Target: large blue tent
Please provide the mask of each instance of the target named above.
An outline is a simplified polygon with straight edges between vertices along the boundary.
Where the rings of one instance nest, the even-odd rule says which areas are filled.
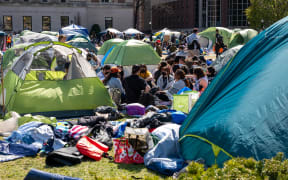
[[[181,152],[184,158],[189,160],[204,159],[206,164],[210,166],[216,163],[220,165],[225,161],[233,157],[252,157],[258,160],[275,156],[279,152],[284,152],[287,158],[288,152],[288,81],[286,80],[288,69],[287,57],[288,51],[288,17],[279,21],[267,29],[257,36],[242,48],[235,57],[230,60],[224,67],[202,95],[191,111],[188,117],[183,124],[180,130],[180,138]]]

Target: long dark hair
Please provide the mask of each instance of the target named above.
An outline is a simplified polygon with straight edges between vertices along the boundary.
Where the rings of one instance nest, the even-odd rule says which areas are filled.
[[[195,68],[194,70],[194,74],[198,77],[196,78],[199,79],[206,76],[205,72],[200,68]]]
[[[107,84],[112,77],[117,78],[118,78],[118,72],[116,73],[109,73],[109,75],[103,80],[103,84],[106,85],[107,85]]]
[[[185,85],[188,87],[190,87],[190,83],[188,79],[186,79],[185,75],[186,75],[184,71],[181,69],[177,69],[175,73],[175,75],[179,77],[179,79],[184,81]]]

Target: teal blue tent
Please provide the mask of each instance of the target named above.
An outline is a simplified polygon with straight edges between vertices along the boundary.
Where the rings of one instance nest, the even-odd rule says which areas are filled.
[[[288,81],[286,80],[288,69],[287,57],[288,51],[288,16],[265,30],[260,34],[246,44],[224,67],[202,95],[191,111],[189,115],[181,127],[180,132],[180,139],[181,153],[185,159],[191,160],[204,159],[206,164],[210,166],[216,163],[221,166],[223,162],[233,157],[252,157],[258,160],[275,156],[279,152],[284,152],[285,156],[288,157],[288,86]]]

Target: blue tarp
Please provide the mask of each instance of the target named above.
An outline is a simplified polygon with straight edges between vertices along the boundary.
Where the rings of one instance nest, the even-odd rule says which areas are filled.
[[[36,156],[38,152],[38,148],[35,147],[31,145],[22,144],[10,143],[3,141],[0,140],[0,162],[4,162],[13,160],[24,157],[25,156]]]
[[[63,34],[67,36],[67,41],[71,40],[74,36],[81,36],[81,35],[89,39],[89,34],[88,29],[87,29],[84,27],[73,24],[71,25],[70,25],[59,30],[59,33],[60,35]]]
[[[288,140],[288,82],[285,78],[287,75],[288,65],[287,61],[288,47],[288,16],[265,30],[242,48],[235,57],[230,60],[222,69],[200,98],[181,127],[180,134],[181,153],[185,159],[194,160],[201,158],[205,159],[206,165],[214,165],[215,159],[220,166],[225,161],[230,159],[230,155],[234,157],[252,157],[258,160],[275,156],[279,152],[283,152],[287,158],[288,152],[288,148],[287,144]]]

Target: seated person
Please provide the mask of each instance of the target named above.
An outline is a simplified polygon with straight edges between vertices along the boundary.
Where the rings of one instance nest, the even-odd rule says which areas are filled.
[[[112,67],[110,70],[110,72],[108,76],[103,80],[103,84],[109,86],[111,88],[115,88],[119,89],[122,95],[126,94],[125,93],[125,91],[119,78],[120,69],[119,69],[116,67]]]
[[[209,82],[208,83],[208,78],[205,73],[202,69],[203,68],[195,68],[193,74],[195,78],[195,83],[194,90],[201,92],[201,93],[204,92],[207,87]]]
[[[174,79],[170,72],[170,67],[168,66],[161,68],[161,74],[157,81],[157,87],[159,87],[159,90],[163,91],[166,90],[170,89],[174,83]]]
[[[174,76],[175,82],[172,87],[171,86],[168,90],[168,94],[170,95],[170,99],[174,94],[176,94],[182,89],[185,87],[190,87],[190,83],[189,82],[185,77],[185,72],[181,69],[177,69]]]
[[[100,72],[97,74],[97,76],[102,82],[104,80],[107,75],[109,75],[111,67],[110,65],[106,65],[102,67]]]
[[[143,78],[139,76],[140,72],[140,68],[141,69],[139,65],[133,65],[132,70],[132,75],[131,75],[127,77],[123,80],[123,86],[125,90],[127,97],[127,103],[138,103],[141,95],[142,93],[142,91],[149,92],[150,88],[147,84],[145,80]]]
[[[153,80],[152,73],[149,71],[148,70],[146,65],[140,65],[140,71],[139,76],[142,77],[145,81],[146,79],[146,81],[150,87],[154,87],[155,86],[154,82],[151,81]]]

